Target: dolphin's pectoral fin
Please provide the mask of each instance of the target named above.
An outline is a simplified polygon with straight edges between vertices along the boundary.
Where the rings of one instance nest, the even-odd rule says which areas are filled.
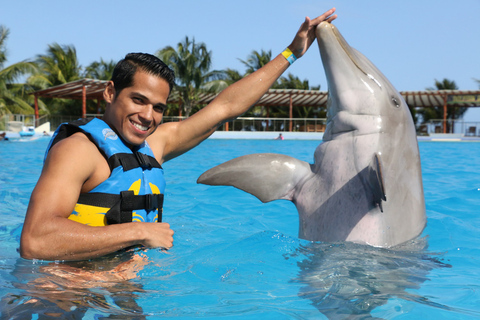
[[[372,190],[373,195],[375,203],[379,205],[380,210],[383,212],[382,201],[386,201],[386,197],[384,183],[384,179],[382,173],[382,167],[381,158],[379,154],[375,154],[369,167],[369,173],[368,182]]]
[[[218,185],[233,186],[255,196],[263,202],[267,202],[278,199],[292,200],[295,186],[306,177],[312,174],[310,165],[306,162],[284,155],[263,153],[265,154],[252,154],[233,159],[217,166],[205,172],[198,178],[197,183],[212,185]]]

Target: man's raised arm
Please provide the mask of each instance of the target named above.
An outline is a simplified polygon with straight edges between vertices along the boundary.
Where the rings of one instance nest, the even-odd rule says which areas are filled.
[[[280,54],[260,69],[233,84],[224,90],[207,106],[184,121],[175,123],[168,123],[161,126],[148,140],[154,149],[158,141],[161,145],[157,154],[163,163],[193,148],[210,135],[222,124],[227,121],[232,120],[244,113],[258,101],[293,62],[304,55],[315,39],[315,28],[322,21],[333,21],[336,17],[334,8],[312,20],[307,17],[301,26],[292,42],[284,52]]]

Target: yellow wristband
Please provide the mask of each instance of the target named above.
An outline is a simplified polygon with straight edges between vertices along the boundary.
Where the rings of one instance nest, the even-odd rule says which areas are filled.
[[[297,60],[297,59],[293,53],[289,48],[286,48],[282,53],[282,54],[290,64],[290,65]]]

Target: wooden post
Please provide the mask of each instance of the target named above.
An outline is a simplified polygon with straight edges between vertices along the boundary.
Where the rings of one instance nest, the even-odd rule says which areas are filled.
[[[444,94],[444,99],[443,114],[444,122],[443,127],[443,131],[444,135],[446,133],[447,115],[447,94]]]
[[[293,122],[292,124],[293,112],[293,99],[291,94],[290,96],[290,102],[289,119],[290,117],[289,124],[289,132],[292,132]]]
[[[34,97],[35,114],[35,127],[39,126],[38,125],[39,114],[38,105],[38,97],[36,94]]]
[[[86,118],[86,88],[85,84],[83,84],[82,89],[82,118]]]

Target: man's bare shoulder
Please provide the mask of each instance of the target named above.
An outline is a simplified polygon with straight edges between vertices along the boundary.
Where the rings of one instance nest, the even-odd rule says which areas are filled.
[[[87,136],[79,132],[61,140],[52,146],[51,150],[49,151],[49,155],[51,154],[56,156],[59,155],[70,157],[68,156],[79,156],[84,157],[92,156],[92,153],[99,153],[99,151],[93,142],[89,140]]]
[[[48,166],[54,164],[56,168],[65,167],[70,167],[78,168],[78,170],[93,172],[98,165],[100,161],[105,161],[102,155],[94,143],[87,138],[83,133],[76,133],[66,138],[65,138],[53,145],[48,154],[45,164]]]
[[[93,142],[88,139],[83,133],[76,133],[71,136],[61,140],[52,147],[48,154],[45,164],[43,173],[48,177],[62,177],[72,182],[82,184],[81,188],[82,192],[87,192],[108,178],[110,171],[107,161]]]

